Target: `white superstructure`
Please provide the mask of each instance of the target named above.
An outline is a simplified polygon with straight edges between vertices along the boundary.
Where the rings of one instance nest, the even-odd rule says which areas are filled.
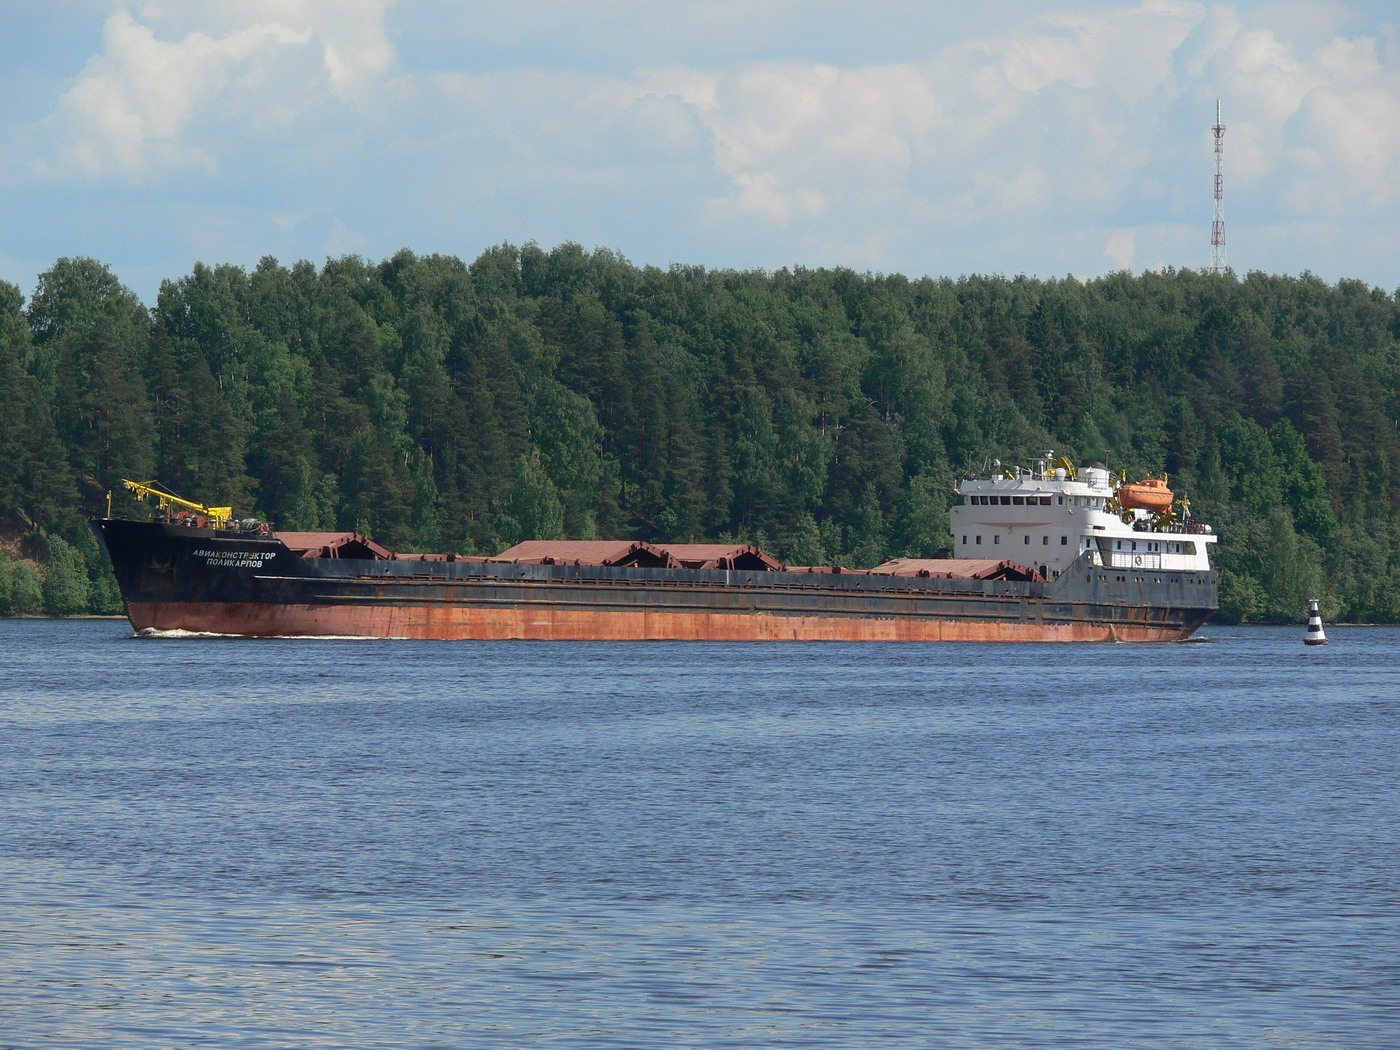
[[[1112,473],[1100,462],[1086,462],[1076,470],[1063,459],[1057,464],[1049,451],[1029,469],[1019,467],[1003,470],[995,460],[990,477],[965,479],[957,490],[960,500],[949,509],[954,558],[1009,560],[1038,570],[1047,579],[1055,579],[1083,554],[1093,565],[1114,569],[1145,571],[1209,571],[1209,545],[1217,540],[1210,526],[1190,520],[1179,504],[1166,513],[1122,508]]]

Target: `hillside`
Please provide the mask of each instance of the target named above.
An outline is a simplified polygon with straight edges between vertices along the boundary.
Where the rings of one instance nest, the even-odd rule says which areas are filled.
[[[1297,621],[1309,596],[1325,594],[1328,618],[1400,622],[1400,434],[1400,299],[1365,284],[1252,273],[1242,278],[1176,270],[1082,281],[977,276],[915,280],[834,270],[750,272],[639,268],[610,253],[563,247],[497,247],[473,262],[402,252],[376,265],[353,257],[286,267],[268,258],[253,270],[204,266],[165,284],[150,310],[94,259],[62,259],[42,276],[30,302],[0,283],[0,453],[0,530],[45,565],[44,575],[0,553],[0,611],[115,611],[119,602],[83,517],[100,512],[120,477],[158,478],[182,494],[268,517],[285,529],[357,528],[398,549],[494,552],[526,537],[755,541],[793,562],[860,565],[947,548],[947,507],[957,476],[991,456],[1019,463],[1042,451],[1105,459],[1136,477],[1164,471],[1222,536],[1223,617]],[[118,492],[117,512],[137,509]]]

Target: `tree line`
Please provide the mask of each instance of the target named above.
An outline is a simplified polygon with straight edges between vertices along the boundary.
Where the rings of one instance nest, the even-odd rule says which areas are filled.
[[[1222,616],[1231,620],[1297,621],[1308,597],[1324,595],[1329,618],[1400,622],[1400,297],[1353,280],[1172,270],[1091,280],[990,276],[916,279],[825,268],[738,272],[687,266],[638,267],[613,253],[499,245],[472,262],[402,251],[377,265],[354,256],[313,263],[203,266],[163,284],[151,309],[95,259],[62,259],[40,277],[30,299],[0,282],[0,614],[120,612],[116,586],[84,519],[104,513],[139,514],[119,479],[158,479],[179,493],[293,530],[357,529],[396,549],[494,553],[524,537],[756,542],[791,563],[863,565],[950,549],[947,510],[958,478],[992,458],[1024,463],[1043,450],[1105,460],[1137,477],[1164,472],[1221,535]]]

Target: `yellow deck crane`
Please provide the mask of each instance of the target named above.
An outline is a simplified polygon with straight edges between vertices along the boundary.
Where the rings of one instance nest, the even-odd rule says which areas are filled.
[[[144,502],[149,496],[156,499],[159,510],[168,511],[174,506],[205,516],[208,520],[210,526],[216,529],[225,529],[229,527],[232,519],[232,507],[214,507],[184,499],[165,490],[158,481],[142,482],[123,479],[123,485],[134,494],[137,500]],[[111,513],[109,493],[108,517]]]

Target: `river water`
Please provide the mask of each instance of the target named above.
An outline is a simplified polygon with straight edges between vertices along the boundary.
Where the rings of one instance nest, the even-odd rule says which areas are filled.
[[[1400,629],[1330,627],[1328,648],[1304,648],[1300,628],[1207,628],[1205,644],[1041,646],[930,644],[493,643],[136,639],[124,621],[0,621],[0,1048],[401,1047],[1396,1048],[1400,1031]]]

